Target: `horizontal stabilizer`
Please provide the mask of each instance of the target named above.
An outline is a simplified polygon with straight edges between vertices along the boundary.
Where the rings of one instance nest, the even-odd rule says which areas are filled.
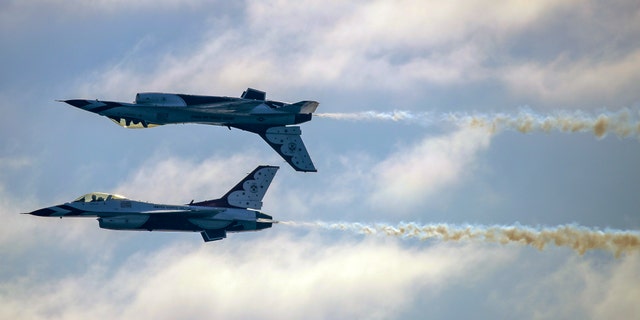
[[[211,230],[205,230],[201,232],[202,237],[205,242],[215,241],[220,240],[226,238],[226,231],[223,229],[215,229]]]
[[[264,132],[259,135],[297,171],[312,172],[316,172],[317,171],[311,159],[301,138],[301,132],[300,127],[295,126],[287,127],[282,126],[278,127],[273,127],[269,128]]]

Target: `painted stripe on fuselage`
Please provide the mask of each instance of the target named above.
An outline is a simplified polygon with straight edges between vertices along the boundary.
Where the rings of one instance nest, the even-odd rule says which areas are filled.
[[[87,109],[87,110],[92,112],[99,113],[115,108],[120,107],[124,106],[123,105],[118,103],[112,102],[102,102],[102,101],[100,102],[106,104],[105,106],[95,107],[97,108]]]
[[[32,212],[28,214],[39,216],[48,217],[46,216],[51,216],[52,214],[58,212],[50,208],[44,208]]]
[[[244,99],[237,98],[231,97],[209,96],[188,95],[186,94],[175,94],[179,97],[184,101],[187,106],[199,105],[210,104],[216,104],[228,102],[243,101]]]
[[[68,205],[60,205],[56,207],[66,210],[71,212],[67,213],[63,214],[66,216],[79,216],[86,212],[86,211],[78,209]]]
[[[64,100],[63,102],[78,108],[84,108],[84,107],[93,103],[87,100],[81,99],[72,99],[70,100]]]

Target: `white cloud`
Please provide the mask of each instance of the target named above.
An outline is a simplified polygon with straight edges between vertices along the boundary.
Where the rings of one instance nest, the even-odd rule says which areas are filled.
[[[592,310],[592,314],[597,318],[630,318],[636,315],[640,314],[640,306],[637,302],[640,295],[640,287],[636,284],[640,283],[640,254],[626,256],[622,262],[611,267],[609,275],[598,276],[599,269],[592,267],[585,268],[592,274],[587,277],[591,283],[589,287],[591,290],[590,294],[592,299],[586,303]]]
[[[458,299],[475,301],[467,312],[474,313],[479,306],[485,311],[492,310],[498,315],[521,315],[525,317],[572,318],[589,315],[595,318],[625,318],[638,313],[636,284],[639,276],[639,255],[630,255],[619,259],[576,256],[572,251],[553,248],[541,252],[515,246],[472,244],[465,245],[428,242],[407,246],[406,241],[369,237],[359,240],[349,236],[313,233],[300,237],[283,230],[268,230],[248,241],[239,234],[222,242],[195,245],[190,241],[155,250],[148,248],[117,260],[111,255],[93,260],[79,256],[65,262],[51,260],[41,267],[45,270],[69,263],[85,265],[79,272],[65,272],[59,277],[15,277],[2,279],[0,283],[0,318],[39,318],[82,319],[89,317],[113,318],[196,319],[205,314],[214,318],[315,319],[338,318],[394,318],[407,312],[422,314],[436,308],[440,317],[447,314],[465,314],[458,307]],[[102,246],[89,241],[99,251]],[[441,301],[451,295],[457,299]]]
[[[27,213],[41,208],[61,204],[59,203],[43,203],[32,195],[11,196],[5,191],[5,187],[0,183],[0,216],[4,222],[0,224],[0,252],[8,257],[18,256],[27,251],[50,246],[68,246],[84,252],[92,252],[94,244],[98,243],[103,246],[105,251],[112,248],[120,242],[126,240],[126,235],[115,241],[103,230],[98,230],[98,224],[94,218],[67,218],[63,219],[28,215],[19,213]],[[84,241],[89,238],[92,241]]]
[[[490,146],[491,133],[483,129],[463,128],[447,135],[436,137],[426,137],[416,145],[405,147],[375,166],[372,170],[374,190],[369,196],[372,206],[396,212],[404,212],[426,202],[444,190],[464,180],[467,175],[471,174],[477,154]]]
[[[479,154],[488,148],[492,137],[491,133],[485,129],[466,127],[444,134],[424,137],[413,144],[405,143],[391,153],[374,156],[368,153],[355,151],[331,157],[331,163],[302,188],[297,188],[299,181],[283,180],[283,184],[274,188],[269,206],[272,213],[284,219],[314,219],[320,216],[330,219],[360,219],[365,214],[367,220],[394,218],[417,213],[415,209],[426,205],[435,207],[446,204],[447,198],[441,196],[463,182],[471,181],[477,165],[476,160]],[[295,188],[289,184],[294,182]]]
[[[599,262],[583,257],[572,256],[567,259],[560,265],[556,265],[544,275],[540,274],[531,278],[527,277],[507,289],[503,303],[506,313],[543,319],[552,318],[578,318],[587,317],[595,319],[625,319],[632,318],[640,312],[640,307],[637,303],[640,291],[637,285],[640,280],[640,254],[631,254],[615,261]],[[533,265],[548,264],[549,260],[543,260]],[[532,271],[536,273],[540,270]]]
[[[360,48],[365,50],[378,49],[388,49],[435,48],[472,39],[481,31],[493,37],[499,37],[519,31],[522,27],[534,22],[541,16],[556,8],[567,5],[553,1],[538,1],[534,2],[520,1],[467,1],[463,3],[451,2],[410,0],[396,1],[367,1],[338,18],[338,22],[327,35],[327,41],[337,42],[340,47]]]
[[[634,86],[640,81],[640,50],[628,53],[625,57],[610,59],[600,59],[586,58],[575,61],[565,58],[560,58],[550,63],[543,63],[531,62],[507,67],[496,76],[500,78],[516,93],[524,97],[532,97],[545,102],[563,106],[578,106],[585,107],[586,103],[595,108],[609,107],[617,108],[630,106],[640,101]],[[619,105],[611,105],[612,101]]]
[[[186,203],[193,199],[188,197],[192,197],[196,200],[204,200],[217,198],[221,196],[249,173],[259,164],[265,163],[255,163],[256,155],[249,153],[231,155],[229,158],[217,157],[201,160],[160,155],[151,157],[143,165],[132,172],[129,178],[119,186],[115,188],[116,192],[133,199],[145,201],[164,203]]]
[[[566,9],[574,2],[538,1],[534,3],[519,1],[488,2],[478,0],[460,4],[437,1],[381,1],[357,3],[333,2],[322,6],[316,1],[291,3],[287,1],[249,2],[242,14],[246,24],[218,18],[189,50],[165,48],[150,56],[128,56],[125,60],[95,74],[92,80],[82,85],[82,91],[91,96],[133,96],[133,91],[158,90],[229,94],[248,86],[267,88],[271,91],[294,90],[302,87],[365,90],[380,90],[404,96],[407,91],[428,90],[429,86],[455,86],[497,81],[503,84],[524,103],[539,102],[544,104],[567,103],[571,106],[590,106],[591,98],[605,95],[604,101],[618,101],[626,103],[638,98],[632,84],[637,82],[638,54],[630,54],[621,61],[598,54],[581,53],[584,57],[577,62],[563,58],[563,51],[550,64],[548,58],[514,54],[513,46],[530,32],[575,10]],[[150,71],[136,68],[142,61],[154,64]],[[581,45],[580,40],[573,39],[577,48]]]
[[[314,319],[337,318],[391,318],[415,301],[425,301],[453,283],[461,284],[472,270],[475,277],[488,274],[497,265],[508,260],[505,251],[485,248],[435,245],[425,249],[410,249],[401,247],[397,242],[370,238],[356,242],[346,239],[337,244],[324,241],[312,234],[303,238],[292,238],[286,235],[265,238],[258,242],[217,243],[198,246],[188,245],[177,245],[147,254],[140,253],[115,266],[103,265],[104,261],[87,267],[86,273],[70,275],[61,279],[51,278],[38,283],[21,280],[9,281],[0,286],[0,317],[78,319],[97,316],[111,318],[143,318],[166,319],[179,317],[189,319],[201,318],[203,314],[217,318],[309,318]]]

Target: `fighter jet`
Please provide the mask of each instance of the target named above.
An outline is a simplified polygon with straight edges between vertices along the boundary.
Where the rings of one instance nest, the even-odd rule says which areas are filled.
[[[97,192],[91,193],[81,196],[73,201],[50,207],[39,209],[26,214],[48,217],[97,217],[100,228],[116,230],[183,231],[200,232],[205,242],[225,239],[227,232],[234,232],[255,231],[271,227],[274,222],[271,216],[258,211],[262,206],[262,200],[271,182],[279,168],[274,166],[259,166],[222,197],[218,199],[191,203],[184,205],[172,205],[160,204],[131,200],[119,195]]]
[[[249,87],[239,98],[231,97],[209,96],[149,92],[137,94],[133,103],[81,99],[59,100],[75,107],[107,117],[124,128],[145,128],[168,124],[187,123],[196,123],[232,127],[258,134],[297,171],[317,172],[300,136],[302,132],[298,126],[287,126],[310,121],[318,105],[317,101],[302,101],[292,104],[283,102],[266,100],[266,93]]]

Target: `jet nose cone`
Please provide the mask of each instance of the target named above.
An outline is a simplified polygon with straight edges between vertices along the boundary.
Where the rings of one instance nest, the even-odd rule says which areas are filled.
[[[25,214],[29,214],[39,216],[50,216],[55,212],[56,212],[55,210],[48,208],[44,208]]]
[[[64,102],[75,107],[83,109],[85,109],[83,108],[92,103],[88,101],[80,99],[73,99],[71,100],[60,100],[58,101]]]

